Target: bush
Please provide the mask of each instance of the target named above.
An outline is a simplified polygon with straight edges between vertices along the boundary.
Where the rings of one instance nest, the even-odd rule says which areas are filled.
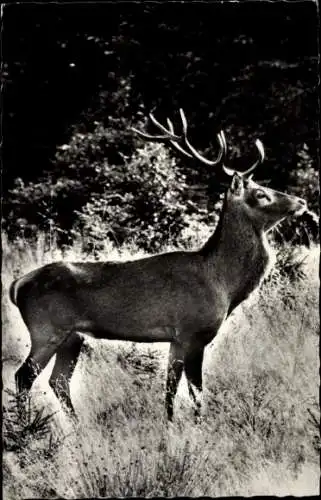
[[[71,243],[76,235],[82,234],[87,241],[86,250],[99,249],[105,239],[110,239],[120,245],[126,242],[133,242],[143,249],[157,250],[170,241],[175,242],[183,229],[188,225],[188,214],[195,212],[195,207],[185,203],[186,191],[185,177],[177,168],[175,160],[170,157],[165,147],[161,145],[149,144],[137,149],[131,156],[120,155],[117,162],[112,163],[108,161],[108,152],[114,136],[114,130],[97,123],[94,131],[85,134],[75,133],[69,143],[61,147],[57,154],[57,173],[49,175],[38,182],[26,184],[20,179],[16,180],[15,188],[11,192],[12,209],[4,224],[11,236],[34,237],[39,230],[55,233],[59,243]]]
[[[50,424],[54,414],[43,415],[44,409],[38,410],[32,407],[30,395],[17,396],[11,391],[7,390],[11,398],[7,407],[3,408],[4,423],[3,430],[3,442],[5,450],[18,452],[24,450],[30,443],[33,444],[38,441],[44,440],[51,432]]]
[[[99,169],[99,177],[104,180],[105,191],[101,194],[95,193],[78,214],[79,218],[77,226],[87,240],[90,247],[96,247],[106,239],[113,239],[120,245],[127,241],[133,241],[137,246],[146,250],[159,250],[163,245],[176,240],[182,230],[187,224],[185,217],[186,211],[182,194],[184,179],[176,167],[175,160],[170,158],[165,148],[161,145],[151,144],[139,149],[125,165],[104,165]]]

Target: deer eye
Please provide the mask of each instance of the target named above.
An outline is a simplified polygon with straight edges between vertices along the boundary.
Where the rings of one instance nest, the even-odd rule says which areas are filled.
[[[256,197],[257,199],[261,199],[266,198],[268,201],[269,199],[269,198],[267,194],[263,191],[261,190],[257,190],[256,193]]]

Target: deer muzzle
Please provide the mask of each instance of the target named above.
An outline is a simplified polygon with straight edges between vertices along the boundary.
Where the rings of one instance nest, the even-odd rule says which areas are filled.
[[[302,215],[303,213],[307,211],[307,204],[305,200],[301,198],[295,198],[295,205],[293,209],[293,215],[298,216]]]

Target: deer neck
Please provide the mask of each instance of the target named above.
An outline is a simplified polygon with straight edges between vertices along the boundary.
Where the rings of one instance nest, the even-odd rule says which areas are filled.
[[[239,302],[245,298],[257,287],[269,268],[271,253],[265,234],[258,226],[253,223],[241,206],[234,205],[228,206],[225,199],[219,223],[214,233],[204,246],[201,251],[206,260],[208,270],[213,280],[218,281],[224,286],[232,304],[234,302]]]

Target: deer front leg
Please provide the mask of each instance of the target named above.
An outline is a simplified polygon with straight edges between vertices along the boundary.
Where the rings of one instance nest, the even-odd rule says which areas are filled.
[[[165,403],[168,420],[172,422],[173,416],[173,408],[174,400],[177,390],[178,385],[182,374],[183,368],[183,353],[181,345],[173,341],[170,346],[168,365],[167,379],[166,388],[166,396]]]
[[[55,364],[49,380],[49,383],[60,403],[64,404],[70,412],[72,416],[76,416],[74,408],[71,401],[70,390],[70,383],[77,361],[79,357],[84,340],[83,337],[73,332],[69,338],[61,345],[57,351]]]
[[[195,405],[195,418],[200,416],[202,400],[202,368],[204,352],[204,346],[195,346],[189,348],[189,351],[185,354],[184,361],[184,368],[188,384],[189,393]]]

